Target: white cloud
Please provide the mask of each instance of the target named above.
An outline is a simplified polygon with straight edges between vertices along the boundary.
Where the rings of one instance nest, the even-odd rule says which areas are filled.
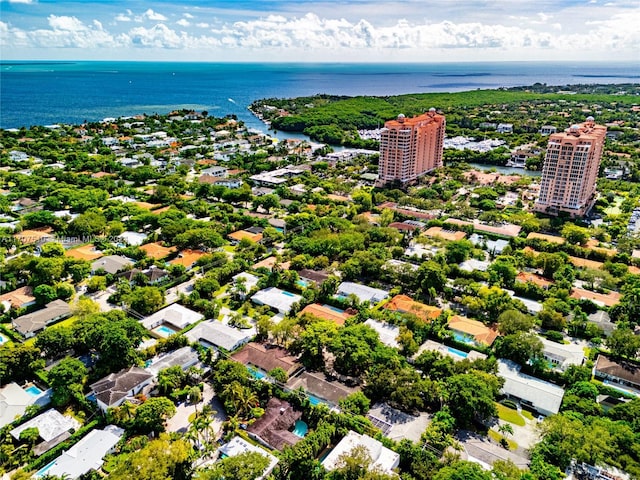
[[[142,16],[137,18],[138,19],[146,19],[154,21],[166,21],[167,17],[149,8],[149,9],[142,14]]]
[[[117,16],[116,14],[115,20],[119,22],[130,22],[131,20],[131,18],[123,14],[118,14]]]
[[[188,19],[192,19],[195,17],[192,14],[188,13],[184,13],[183,16]]]
[[[33,4],[37,3],[37,0],[8,0],[8,3],[17,4]]]
[[[255,58],[264,58],[264,51],[295,52],[299,60],[352,58],[374,60],[383,55],[390,56],[395,51],[412,52],[413,58],[423,59],[433,51],[449,58],[445,50],[458,50],[483,52],[500,51],[500,57],[522,58],[526,51],[573,52],[577,58],[592,59],[594,52],[601,52],[601,57],[606,58],[607,52],[616,51],[631,59],[640,48],[640,12],[634,11],[605,16],[587,26],[583,20],[581,27],[585,33],[565,24],[548,22],[552,15],[542,13],[519,22],[514,26],[498,23],[398,20],[379,25],[364,19],[356,21],[339,18],[321,17],[313,13],[297,16],[274,15],[232,23],[191,23],[185,15],[175,23],[187,31],[177,31],[164,23],[162,15],[148,8],[142,17],[159,23],[149,28],[142,25],[123,30],[109,31],[98,21],[84,22],[73,16],[48,16],[48,28],[25,30],[0,21],[0,42],[8,47],[41,48],[94,48],[157,49],[209,51],[221,47],[232,51],[253,53]],[[526,27],[539,19],[545,19],[545,26]],[[137,19],[142,18],[128,11],[122,17]],[[202,34],[196,29],[215,28]],[[476,59],[475,54],[465,53],[469,59]],[[585,50],[589,50],[589,57],[585,57]]]

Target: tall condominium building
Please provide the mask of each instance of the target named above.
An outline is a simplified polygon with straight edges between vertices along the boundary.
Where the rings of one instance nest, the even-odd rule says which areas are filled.
[[[607,127],[595,124],[593,117],[588,117],[584,123],[573,125],[564,132],[551,134],[549,138],[542,174],[540,193],[534,207],[535,211],[552,215],[557,215],[564,211],[572,217],[581,217],[588,213],[596,199],[596,184],[606,133]]]
[[[384,128],[381,133],[380,147],[379,176],[378,184],[381,186],[396,181],[406,184],[414,181],[419,177],[429,171],[442,166],[443,144],[446,123],[444,115],[437,114],[433,108],[424,114],[410,119],[401,114],[394,120],[385,122]]]

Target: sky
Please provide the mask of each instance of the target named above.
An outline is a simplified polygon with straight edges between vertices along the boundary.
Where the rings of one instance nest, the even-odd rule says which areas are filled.
[[[524,61],[640,61],[640,0],[327,0],[321,1],[299,0],[156,0],[107,0],[0,0],[0,58],[6,60],[120,60],[238,62],[423,62]]]

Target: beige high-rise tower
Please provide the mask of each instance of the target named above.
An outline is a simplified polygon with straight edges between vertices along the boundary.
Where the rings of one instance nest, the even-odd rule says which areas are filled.
[[[381,134],[380,147],[379,174],[378,184],[381,186],[396,181],[406,184],[414,181],[419,177],[429,171],[442,166],[443,144],[446,122],[444,116],[439,114],[433,108],[424,114],[410,119],[401,114],[396,120],[386,121]]]
[[[540,193],[534,207],[535,211],[552,215],[557,215],[564,211],[572,217],[581,217],[589,212],[596,200],[596,183],[607,130],[605,126],[595,124],[593,117],[588,117],[584,123],[573,125],[564,132],[550,135],[542,173]]]

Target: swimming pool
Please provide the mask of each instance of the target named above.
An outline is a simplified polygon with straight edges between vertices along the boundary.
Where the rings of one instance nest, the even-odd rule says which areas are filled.
[[[1,345],[7,342],[8,340],[9,339],[5,337],[0,334],[0,345]]]
[[[36,386],[35,385],[31,385],[24,389],[24,391],[33,396],[38,396],[42,394],[44,392]]]
[[[296,284],[301,287],[305,288],[309,285],[308,284],[305,280],[300,279],[296,281]]]
[[[331,310],[338,313],[344,313],[344,310],[327,304],[323,304],[322,306]]]
[[[248,370],[251,375],[256,379],[263,379],[267,376],[264,372],[260,370],[255,368],[247,367]]]
[[[293,297],[296,296],[292,293],[286,291],[282,291],[282,294],[289,297]]]
[[[162,325],[153,330],[153,331],[162,336],[167,337],[176,334],[176,331],[168,326]]]
[[[452,354],[462,358],[467,358],[468,354],[468,353],[454,348],[452,347],[447,347],[447,351]]]
[[[308,432],[308,426],[305,421],[297,420],[295,423],[294,429],[293,429],[292,433],[297,436],[301,438],[303,438]]]
[[[453,332],[453,335],[456,341],[467,344],[473,344],[474,340],[467,335],[457,332]]]
[[[35,477],[39,478],[47,474],[47,473],[56,463],[57,459],[51,462],[36,472]]]
[[[321,404],[326,404],[327,402],[313,395],[307,393],[307,398],[308,398],[311,405],[315,406]]]

